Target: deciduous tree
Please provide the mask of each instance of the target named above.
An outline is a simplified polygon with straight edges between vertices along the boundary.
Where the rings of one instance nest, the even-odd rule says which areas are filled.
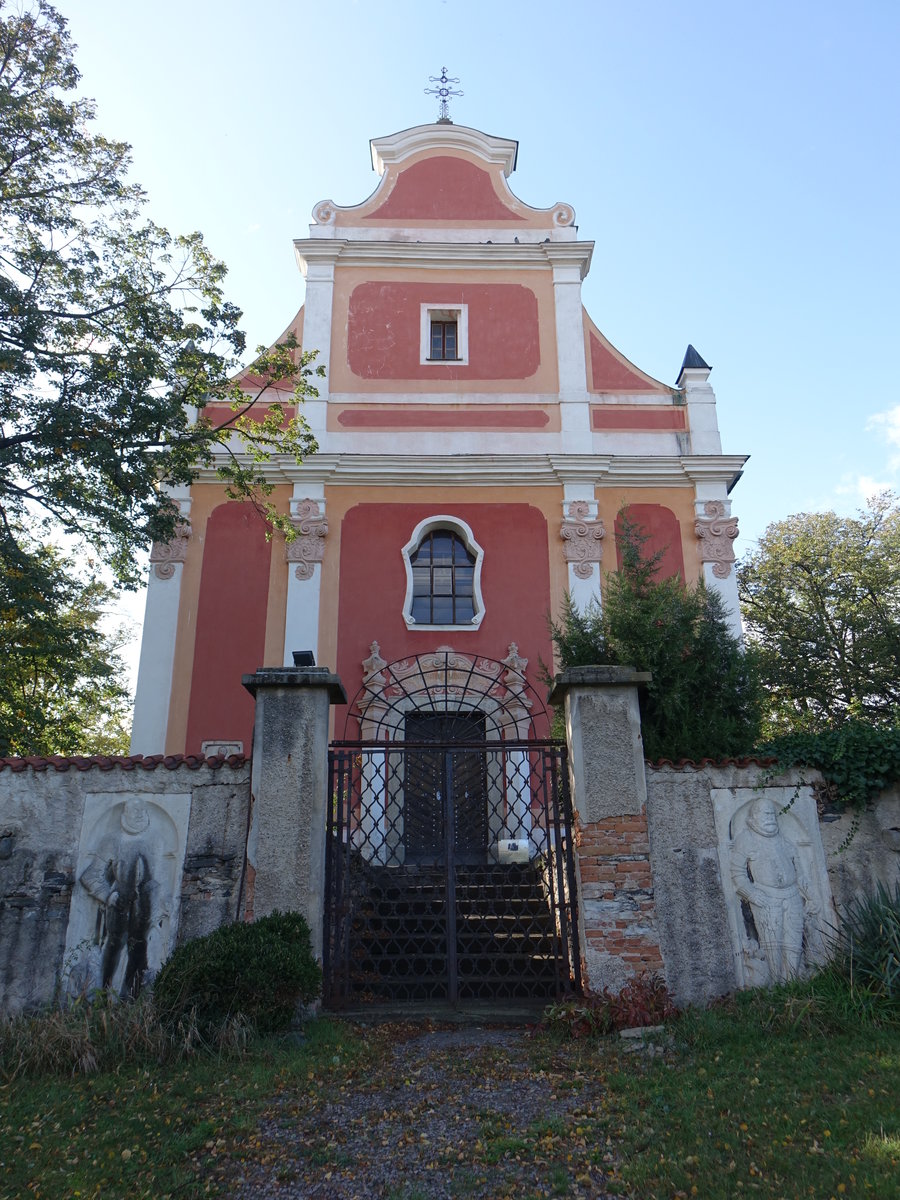
[[[762,673],[768,695],[768,733],[814,732],[856,717],[882,723],[894,722],[900,700],[900,508],[895,497],[886,492],[852,518],[838,517],[834,512],[798,514],[770,525],[754,550],[740,566],[738,576],[745,628],[749,642],[758,648]]]
[[[291,537],[289,520],[270,505],[267,465],[274,454],[299,460],[316,446],[295,405],[315,389],[313,355],[301,353],[292,338],[259,355],[246,388],[234,381],[245,348],[239,311],[223,294],[224,265],[212,256],[199,233],[176,237],[143,216],[144,193],[129,177],[129,146],[96,132],[94,104],[78,95],[80,78],[65,19],[45,0],[16,5],[0,0],[0,579],[4,666],[0,680],[0,748],[39,751],[117,747],[122,738],[98,732],[103,720],[120,723],[123,694],[98,617],[108,598],[95,570],[84,577],[70,562],[93,554],[119,584],[135,586],[140,577],[135,551],[172,535],[178,515],[162,484],[188,484],[202,467],[217,470],[231,497],[251,500]],[[48,548],[53,543],[68,547],[65,556]]]
[[[58,552],[46,547],[32,547],[29,553],[0,559],[0,745],[0,756],[88,753],[127,754],[130,725],[130,699],[119,654],[122,638],[106,631],[102,622],[112,598],[111,590],[88,570],[84,578],[76,575]]]
[[[79,77],[65,20],[44,0],[24,6],[0,3],[0,556],[13,561],[15,547],[25,545],[39,523],[44,537],[60,528],[92,545],[122,583],[135,584],[134,550],[172,533],[177,515],[159,483],[189,483],[198,469],[224,457],[221,472],[232,494],[267,505],[266,461],[274,453],[300,457],[315,447],[303,419],[275,400],[295,387],[294,400],[313,390],[311,361],[290,341],[263,355],[255,365],[254,386],[249,397],[232,381],[244,346],[237,308],[223,297],[224,266],[211,255],[199,233],[176,237],[142,216],[143,192],[128,179],[129,147],[95,132],[93,102],[76,96]],[[230,403],[212,420],[206,415],[214,402]]]

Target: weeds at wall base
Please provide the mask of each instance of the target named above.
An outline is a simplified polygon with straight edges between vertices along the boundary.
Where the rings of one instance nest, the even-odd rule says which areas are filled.
[[[249,1021],[239,1016],[226,1020],[215,1032],[204,1034],[192,1012],[173,1025],[164,1026],[158,1019],[148,994],[126,1003],[107,993],[99,992],[89,998],[80,998],[67,1007],[0,1019],[0,1080],[7,1083],[21,1078],[51,1076],[89,1076],[141,1064],[164,1065],[181,1063],[201,1055],[241,1056],[255,1035]]]

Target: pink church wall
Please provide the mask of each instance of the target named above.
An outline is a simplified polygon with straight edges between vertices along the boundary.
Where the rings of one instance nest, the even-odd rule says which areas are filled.
[[[215,507],[206,526],[203,561],[197,611],[197,625],[185,753],[199,753],[201,742],[208,739],[243,740],[245,753],[250,753],[254,717],[254,700],[241,686],[241,674],[257,671],[264,661],[267,600],[272,545],[265,538],[266,526],[251,504],[231,502]]]
[[[527,678],[541,696],[538,660],[553,661],[546,619],[551,607],[547,523],[542,512],[526,504],[453,504],[443,499],[431,504],[360,504],[346,512],[341,528],[340,588],[337,624],[338,635],[337,668],[351,699],[362,684],[361,662],[369,656],[371,640],[379,640],[382,656],[391,661],[448,645],[460,652],[501,659],[507,655],[509,642],[517,641],[520,653],[529,659]],[[437,513],[446,513],[467,522],[484,553],[482,580],[485,616],[478,630],[408,630],[402,616],[407,581],[401,551],[419,522]],[[337,730],[343,728],[343,717],[339,712]]]
[[[661,550],[664,552],[656,578],[663,579],[678,575],[684,582],[685,574],[680,525],[676,516],[670,509],[658,504],[633,504],[624,509],[627,517],[647,539],[643,546],[642,552],[645,557],[651,556]],[[617,570],[622,568],[622,556],[617,542],[616,548]],[[621,515],[616,517],[615,527],[617,536],[621,533],[622,527]]]
[[[412,221],[425,220],[523,221],[522,217],[510,210],[498,197],[488,172],[465,160],[438,154],[403,168],[387,200],[368,216],[367,220],[403,219]]]
[[[432,380],[440,387],[449,380],[488,379],[524,380],[536,372],[541,360],[537,296],[529,289],[517,284],[448,284],[436,283],[393,283],[367,282],[355,287],[350,295],[348,321],[348,360],[351,371],[360,378]],[[421,304],[468,305],[468,364],[420,363]]]

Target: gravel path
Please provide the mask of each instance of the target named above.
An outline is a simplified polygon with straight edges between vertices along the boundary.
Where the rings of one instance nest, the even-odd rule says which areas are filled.
[[[527,1032],[519,1028],[470,1027],[422,1031],[408,1028],[405,1037],[386,1046],[384,1060],[368,1075],[317,1099],[283,1095],[259,1129],[265,1152],[233,1183],[233,1200],[291,1200],[312,1197],[330,1200],[445,1200],[560,1196],[601,1198],[610,1195],[604,1188],[603,1155],[581,1140],[582,1153],[571,1155],[572,1141],[587,1131],[601,1097],[601,1082],[547,1061],[546,1070],[533,1066]]]

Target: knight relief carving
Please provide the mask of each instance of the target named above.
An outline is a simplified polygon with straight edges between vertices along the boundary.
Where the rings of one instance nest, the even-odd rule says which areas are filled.
[[[725,504],[720,501],[709,501],[704,504],[704,517],[696,519],[695,532],[700,542],[700,561],[713,563],[713,574],[718,578],[727,578],[731,571],[731,565],[735,560],[733,544],[739,533],[737,518],[725,516]]]
[[[826,956],[826,932],[834,916],[814,805],[811,822],[807,806],[781,794],[789,789],[770,789],[774,794],[760,793],[734,811],[720,840],[720,858],[735,949],[738,982],[744,986],[759,986],[786,981],[807,973]],[[717,800],[717,824],[720,805]]]
[[[313,499],[305,499],[291,503],[291,520],[297,532],[297,537],[285,545],[285,560],[289,563],[295,563],[295,577],[299,580],[307,580],[313,577],[315,564],[323,562],[328,523],[320,509],[319,502]]]
[[[90,826],[83,833],[67,938],[68,990],[71,995],[105,988],[124,998],[135,997],[156,972],[171,951],[176,928],[181,869],[180,843],[184,843],[174,820],[160,805],[148,799],[112,797],[91,814],[86,810]],[[182,804],[185,820],[178,822],[186,826],[187,804]],[[190,799],[166,796],[168,802]]]
[[[585,501],[574,501],[569,503],[560,530],[560,535],[564,541],[564,557],[566,562],[572,564],[575,575],[580,579],[588,579],[592,577],[594,564],[602,561],[602,543],[605,533],[602,521],[590,516],[590,505]]]

